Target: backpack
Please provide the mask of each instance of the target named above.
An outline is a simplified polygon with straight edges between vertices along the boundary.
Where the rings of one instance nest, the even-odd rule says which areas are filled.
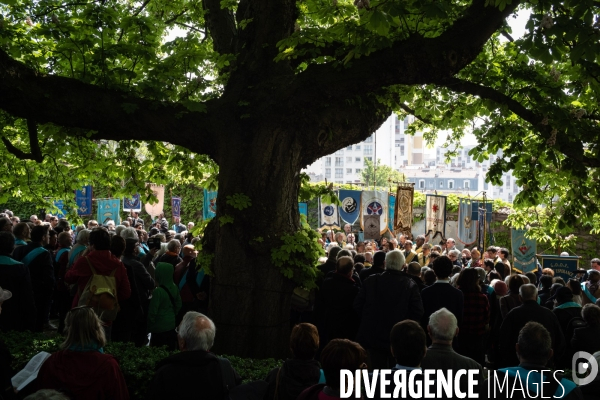
[[[86,256],[92,275],[89,280],[79,298],[78,306],[84,306],[91,307],[102,321],[114,321],[120,308],[117,297],[117,286],[115,277],[116,267],[109,276],[98,274],[94,269],[88,257]]]

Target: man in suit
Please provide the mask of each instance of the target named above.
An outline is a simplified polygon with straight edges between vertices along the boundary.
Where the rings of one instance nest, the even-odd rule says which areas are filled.
[[[430,369],[456,372],[460,370],[479,370],[479,384],[477,388],[481,394],[485,388],[484,381],[484,372],[482,366],[472,359],[461,355],[455,352],[452,347],[452,343],[454,338],[459,335],[458,323],[456,317],[444,307],[430,315],[427,331],[431,339],[432,343],[421,363],[422,369]],[[461,378],[461,390],[466,393],[468,389],[468,380],[466,375]]]
[[[459,290],[450,285],[449,277],[452,271],[453,265],[451,260],[446,256],[440,256],[435,259],[432,266],[433,270],[436,275],[437,279],[435,283],[423,289],[421,293],[424,311],[422,322],[424,329],[427,327],[431,314],[444,307],[455,315],[459,324],[462,319],[464,298],[463,293]]]
[[[357,340],[367,351],[369,358],[368,366],[370,370],[375,369],[390,368],[394,365],[390,349],[390,339],[389,332],[396,323],[408,319],[419,321],[423,313],[423,307],[418,288],[412,279],[401,271],[405,262],[404,256],[400,250],[392,250],[385,255],[385,271],[380,274],[374,274],[365,280],[354,302],[354,308],[361,319]]]
[[[413,261],[417,261],[417,253],[412,249],[413,247],[413,242],[409,240],[405,241],[404,252],[405,259],[406,264],[410,264]]]
[[[533,321],[542,324],[550,333],[552,340],[552,349],[554,349],[554,360],[560,359],[565,347],[565,339],[558,320],[555,314],[547,308],[540,306],[537,302],[537,288],[532,284],[524,284],[519,289],[519,294],[522,300],[522,305],[511,309],[503,320],[500,330],[499,351],[499,358],[497,367],[502,368],[518,365],[519,361],[515,352],[515,347],[521,330],[528,322]]]

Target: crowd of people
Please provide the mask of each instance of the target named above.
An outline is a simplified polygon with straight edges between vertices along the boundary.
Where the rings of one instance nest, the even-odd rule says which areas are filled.
[[[102,350],[108,341],[134,342],[137,346],[166,346],[170,350],[180,350],[159,363],[147,395],[149,399],[177,398],[182,399],[202,398],[332,400],[340,397],[340,370],[406,369],[479,370],[497,370],[509,372],[512,379],[519,379],[518,369],[570,369],[574,353],[585,350],[600,361],[600,259],[592,259],[590,271],[583,270],[566,282],[550,269],[524,273],[510,265],[508,251],[491,246],[485,249],[457,250],[453,238],[432,246],[425,236],[417,236],[414,243],[406,237],[357,242],[353,232],[325,232],[319,241],[328,252],[321,265],[313,302],[291,311],[292,327],[290,346],[292,357],[266,375],[264,380],[244,384],[227,359],[211,354],[217,327],[207,315],[210,281],[196,266],[195,238],[188,227],[178,223],[171,228],[161,215],[147,232],[137,213],[117,227],[111,220],[101,225],[94,220],[73,229],[67,221],[48,214],[43,221],[33,216],[25,223],[7,210],[0,217],[0,330],[31,331],[58,330],[65,338],[62,348],[43,364],[34,388],[41,390],[29,398],[89,398],[126,399],[130,397],[117,361]],[[562,398],[598,399],[600,380],[577,387],[566,377],[560,377],[568,390]],[[3,374],[1,398],[15,396],[9,375]]]

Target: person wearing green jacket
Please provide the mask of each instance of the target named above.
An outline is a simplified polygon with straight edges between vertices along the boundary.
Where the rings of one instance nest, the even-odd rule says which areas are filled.
[[[156,279],[157,287],[154,291],[149,305],[148,316],[148,329],[151,334],[150,345],[156,347],[163,346],[167,346],[169,350],[177,350],[176,316],[181,308],[182,303],[178,287],[175,285],[173,280],[174,268],[172,264],[164,262],[159,262],[156,267],[155,275]]]

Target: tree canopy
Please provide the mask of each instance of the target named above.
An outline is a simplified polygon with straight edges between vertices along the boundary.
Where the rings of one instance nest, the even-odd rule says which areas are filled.
[[[498,185],[503,172],[511,169],[523,190],[513,202],[524,210],[546,202],[558,234],[579,223],[599,228],[600,163],[598,118],[600,24],[597,0],[300,0],[261,1],[251,0],[0,0],[0,151],[3,163],[0,200],[11,194],[25,198],[62,197],[84,184],[97,179],[124,194],[177,177],[199,183],[219,170],[217,219],[208,226],[203,245],[218,282],[211,297],[219,307],[215,316],[232,354],[272,355],[286,348],[281,329],[288,323],[289,295],[298,277],[315,276],[315,270],[293,266],[314,264],[314,251],[304,252],[303,245],[297,205],[302,168],[323,156],[366,139],[393,111],[417,117],[410,130],[423,130],[430,141],[440,130],[449,130],[448,150],[452,152],[466,130],[472,130],[480,143],[470,154],[480,161],[503,150],[488,172],[488,179]],[[514,39],[506,20],[519,12],[531,12],[524,37]],[[514,222],[523,226],[532,222],[534,213],[526,211]],[[282,249],[295,262],[287,266],[281,250],[273,261],[271,249]],[[168,33],[176,27],[184,33],[172,39]],[[241,209],[234,199],[249,199]],[[256,346],[258,335],[266,344]],[[252,308],[243,300],[253,299]]]
[[[405,179],[403,175],[389,166],[381,164],[381,160],[379,158],[376,165],[372,162],[368,160],[365,160],[365,168],[363,168],[361,172],[362,180],[367,187],[375,185],[382,186],[395,187],[397,182],[403,182]]]

